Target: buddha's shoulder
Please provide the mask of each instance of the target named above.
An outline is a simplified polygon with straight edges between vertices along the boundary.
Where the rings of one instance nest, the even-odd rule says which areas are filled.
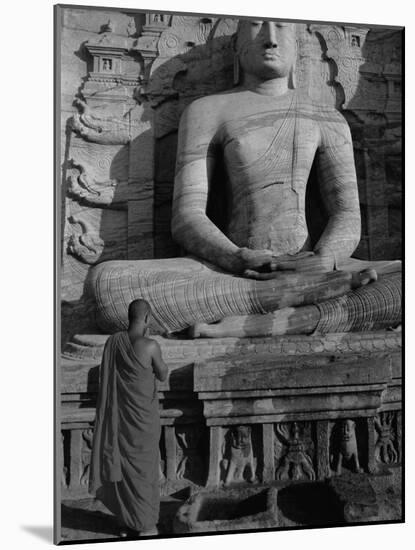
[[[192,101],[187,107],[185,111],[190,111],[194,113],[199,114],[205,115],[209,114],[213,111],[217,112],[224,108],[233,102],[236,98],[236,93],[231,90],[219,93],[201,97]]]
[[[335,122],[345,124],[346,120],[340,111],[333,105],[321,102],[311,97],[304,91],[297,91],[297,110],[301,112],[304,116],[308,116],[319,122]]]

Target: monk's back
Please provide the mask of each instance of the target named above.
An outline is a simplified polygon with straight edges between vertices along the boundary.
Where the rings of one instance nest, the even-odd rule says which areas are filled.
[[[158,405],[156,381],[152,366],[151,355],[151,340],[144,337],[135,337],[132,343],[128,332],[122,332],[112,336],[119,339],[115,358],[117,377],[118,405],[122,418],[121,423],[129,424],[133,417],[135,421],[128,429],[152,432],[158,423]]]
[[[153,346],[153,340],[143,336],[136,336],[134,337],[129,337],[136,356],[142,366],[151,370],[152,368],[152,355],[151,351]]]

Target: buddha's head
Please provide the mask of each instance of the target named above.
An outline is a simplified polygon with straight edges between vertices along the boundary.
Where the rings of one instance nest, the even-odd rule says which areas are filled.
[[[240,20],[236,34],[235,47],[236,59],[244,73],[253,75],[262,80],[266,80],[283,77],[289,77],[293,74],[296,58],[296,43],[295,24],[281,21]]]

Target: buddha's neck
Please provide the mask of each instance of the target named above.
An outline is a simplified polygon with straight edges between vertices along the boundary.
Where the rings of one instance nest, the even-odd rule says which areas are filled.
[[[267,80],[262,80],[255,75],[251,74],[245,74],[244,77],[244,81],[243,86],[247,89],[263,95],[267,95],[277,97],[285,94],[289,91],[288,82],[288,77],[281,77],[273,79]]]

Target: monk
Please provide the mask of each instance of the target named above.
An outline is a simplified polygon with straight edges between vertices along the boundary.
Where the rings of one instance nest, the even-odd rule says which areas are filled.
[[[295,25],[283,22],[242,20],[239,24],[235,42],[236,87],[226,92],[198,99],[187,107],[180,121],[172,218],[172,235],[185,251],[186,257],[156,260],[104,262],[92,271],[90,288],[96,301],[100,328],[109,333],[126,325],[126,304],[133,298],[140,297],[151,302],[155,331],[164,334],[195,326],[194,335],[211,336],[231,335],[235,322],[244,327],[253,320],[255,325],[249,334],[257,334],[258,322],[268,335],[270,325],[278,324],[278,334],[294,332],[308,333],[319,328],[323,331],[373,329],[379,321],[394,324],[401,316],[400,275],[392,272],[400,270],[400,262],[365,262],[351,258],[360,240],[361,225],[358,192],[350,131],[345,118],[333,107],[316,104],[294,85],[296,50]],[[314,161],[317,167],[320,190],[328,221],[317,241],[313,243],[307,226],[305,202],[308,178]],[[215,225],[205,212],[220,158],[227,175],[222,182],[228,201],[227,224],[222,229]],[[317,306],[338,298],[342,299],[323,308]],[[356,297],[355,290],[365,285],[365,289]],[[206,323],[216,323],[207,331]]]
[[[143,536],[156,535],[159,512],[159,449],[160,429],[159,406],[157,395],[156,379],[163,381],[167,375],[167,367],[162,358],[159,344],[146,336],[151,316],[150,305],[143,300],[134,300],[128,307],[129,326],[127,331],[116,333],[108,339],[103,354],[100,372],[100,383],[92,450],[89,489],[117,518],[122,527],[121,536],[126,536],[128,528]]]

